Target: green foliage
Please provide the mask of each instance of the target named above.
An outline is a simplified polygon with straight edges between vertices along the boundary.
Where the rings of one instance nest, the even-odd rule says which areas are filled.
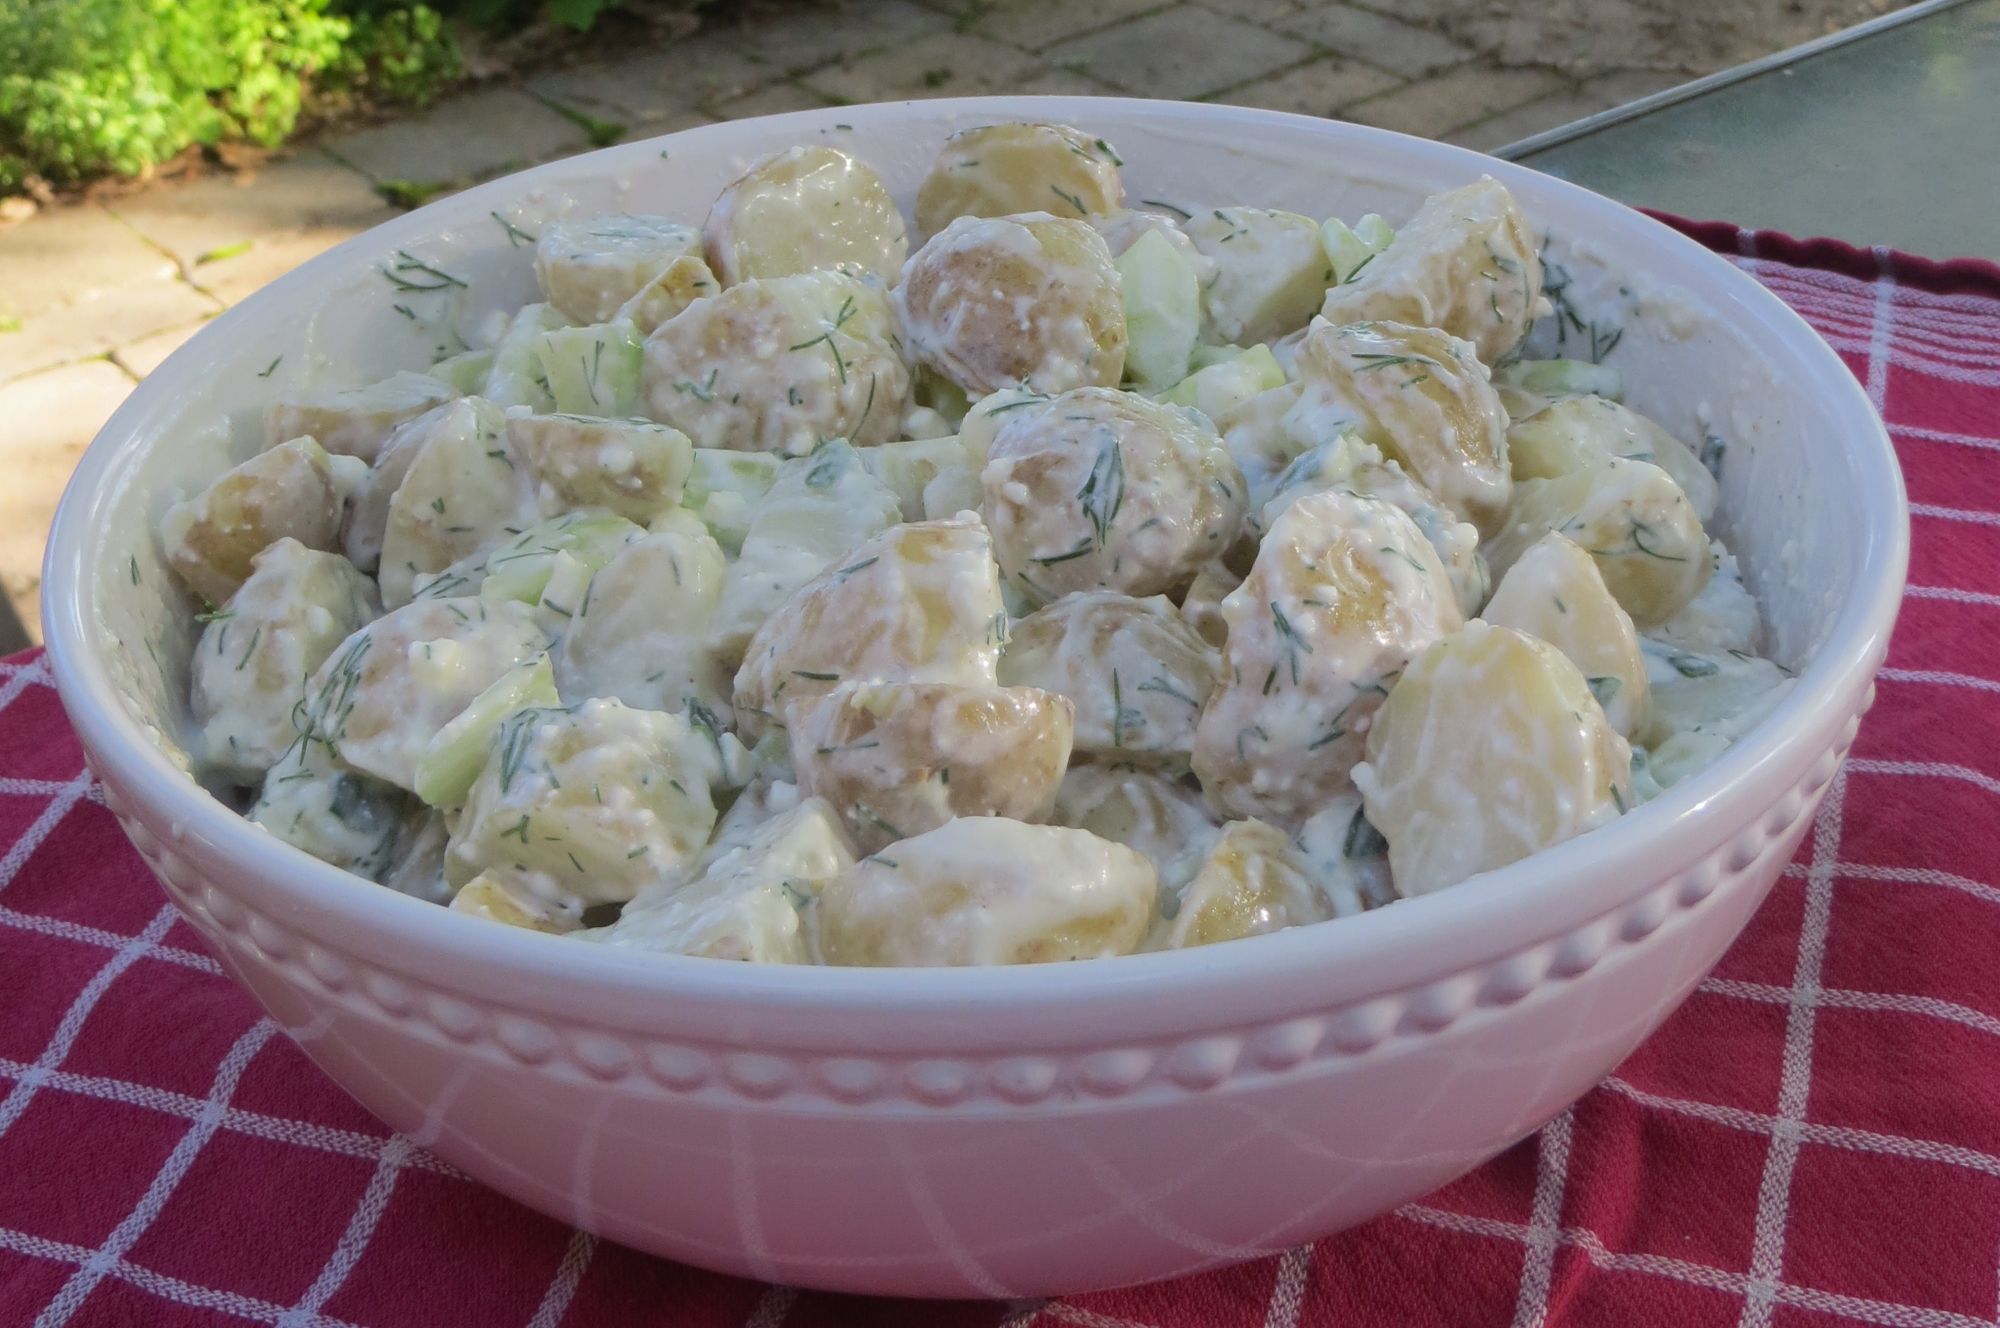
[[[61,186],[108,174],[138,175],[194,144],[248,143],[274,147],[291,134],[304,114],[338,109],[359,100],[424,104],[465,75],[463,57],[451,23],[504,32],[536,19],[584,32],[623,0],[293,0],[0,0],[0,196],[38,179]],[[624,126],[582,118],[595,143],[616,142]]]
[[[353,32],[331,74],[336,83],[385,100],[426,105],[440,89],[464,76],[462,55],[440,12],[422,3],[358,12],[352,19]]]
[[[348,20],[327,12],[327,0],[0,0],[0,188],[17,187],[30,173],[63,183],[102,173],[137,174],[190,144],[233,140],[274,146],[297,124],[306,79],[333,60],[352,31]]]

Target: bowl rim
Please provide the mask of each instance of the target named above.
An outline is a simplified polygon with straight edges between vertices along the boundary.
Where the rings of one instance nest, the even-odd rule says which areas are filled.
[[[1731,818],[1724,804],[1755,785],[1777,797],[1858,708],[1900,604],[1908,555],[1908,513],[1901,472],[1886,430],[1862,385],[1835,352],[1790,307],[1724,258],[1646,215],[1571,183],[1461,148],[1366,126],[1249,108],[1127,98],[1004,96],[867,104],[711,124],[561,159],[490,181],[381,224],[310,260],[220,315],[143,381],[89,444],[59,502],[45,554],[43,608],[48,661],[64,706],[100,776],[192,852],[222,859],[229,889],[256,912],[282,914],[308,936],[330,927],[370,962],[421,975],[421,957],[604,992],[833,1015],[867,1009],[1073,1009],[1077,1000],[1151,1001],[1162,987],[1220,994],[1249,984],[1277,991],[1300,979],[1321,990],[1396,991],[1487,957],[1553,939],[1646,893],[1701,856],[1685,846],[1692,834],[1711,852],[1768,806]],[[1604,828],[1443,891],[1324,925],[1297,927],[1224,945],[1068,964],[951,968],[869,968],[733,963],[594,945],[586,963],[571,939],[493,925],[359,879],[261,831],[181,772],[127,711],[93,641],[98,592],[92,556],[110,504],[171,413],[177,380],[197,373],[214,329],[254,320],[380,251],[430,238],[445,218],[508,204],[548,178],[589,166],[608,173],[689,142],[761,153],[836,116],[856,129],[939,124],[967,116],[1088,123],[1100,119],[1177,121],[1254,135],[1260,126],[1310,127],[1335,152],[1344,140],[1377,140],[1419,164],[1443,166],[1556,198],[1587,221],[1643,230],[1715,276],[1711,299],[1766,330],[1775,356],[1801,362],[1846,428],[1836,440],[1861,512],[1852,590],[1788,697],[1711,765]]]

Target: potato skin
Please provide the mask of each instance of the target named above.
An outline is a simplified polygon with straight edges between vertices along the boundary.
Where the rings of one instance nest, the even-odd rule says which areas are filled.
[[[1038,600],[1046,602],[1069,592],[1105,588],[1140,597],[1182,591],[1202,566],[1228,548],[1241,524],[1248,497],[1242,475],[1213,427],[1201,413],[1104,388],[1082,388],[1009,412],[992,440],[981,476],[983,512],[1003,571]]]
[[[957,218],[1006,216],[1041,211],[1064,217],[1096,217],[1118,212],[1123,196],[1116,155],[1106,143],[1063,124],[1005,123],[962,130],[950,136],[919,191],[916,206],[917,229],[926,237],[936,234]]]
[[[725,285],[822,269],[838,269],[857,276],[893,282],[908,254],[903,216],[873,168],[845,153],[824,145],[800,145],[768,155],[724,189],[711,208],[702,231],[709,266]]]
[[[336,550],[345,496],[332,459],[312,437],[299,437],[264,451],[224,473],[198,495],[169,509],[161,521],[161,537],[167,562],[188,587],[215,605],[225,604],[251,575],[256,555],[286,535],[312,550]]]
[[[1021,385],[1040,393],[1057,393],[1081,386],[1115,387],[1123,374],[1127,339],[1121,280],[1105,240],[1087,223],[1036,212],[1009,217],[957,219],[923,245],[907,262],[894,295],[904,343],[911,356],[975,398]]]
[[[1000,816],[1030,823],[1047,819],[1071,752],[1074,708],[1068,698],[1032,687],[993,687],[932,683],[845,683],[823,697],[793,703],[787,708],[792,760],[802,792],[825,799],[839,811],[856,844],[866,853],[942,824],[956,816]]]
[[[684,432],[697,447],[805,454],[830,438],[845,438],[859,446],[895,438],[911,386],[909,370],[895,344],[895,326],[882,291],[840,271],[816,271],[744,282],[693,303],[656,327],[645,341],[641,369],[643,411],[651,418]]]
[[[1080,830],[1051,826],[1032,826],[1003,818],[965,817],[892,845],[831,880],[821,890],[818,909],[820,952],[825,963],[840,965],[951,966],[1054,962],[1130,953],[1139,946],[1154,911],[1158,887],[1154,868],[1138,853]]]

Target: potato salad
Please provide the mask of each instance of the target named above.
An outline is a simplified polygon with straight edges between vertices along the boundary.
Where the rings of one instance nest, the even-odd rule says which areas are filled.
[[[1344,918],[1461,883],[1609,823],[1710,762],[1785,695],[1790,674],[1764,656],[1759,609],[1715,535],[1720,441],[1682,439],[1629,407],[1597,324],[1582,358],[1529,358],[1530,332],[1576,318],[1532,222],[1491,178],[1428,199],[1408,217],[1315,218],[1234,199],[1132,202],[1112,144],[1064,124],[972,127],[945,142],[907,217],[870,165],[821,142],[752,162],[695,224],[654,215],[571,215],[510,232],[542,295],[493,327],[489,343],[372,384],[292,393],[266,409],[262,448],[164,512],[158,538],[198,617],[187,742],[206,778],[264,831],[367,881],[496,924],[657,954],[795,964],[930,966],[1051,962],[1200,946]]]

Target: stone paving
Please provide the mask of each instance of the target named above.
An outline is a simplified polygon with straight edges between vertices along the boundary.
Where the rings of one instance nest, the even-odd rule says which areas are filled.
[[[640,138],[714,120],[876,100],[997,93],[1114,93],[1227,102],[1342,118],[1490,149],[1817,33],[1820,24],[1855,22],[1883,0],[1755,0],[1700,19],[1699,36],[1663,36],[1661,14],[1713,4],[1650,0],[1606,0],[1618,22],[1586,0],[1494,0],[1471,6],[1435,0],[992,0],[792,0],[717,19],[696,36],[608,64],[554,70],[470,92],[399,120],[331,133],[246,176],[207,176],[98,202],[59,207],[0,231],[0,517],[0,586],[36,636],[40,546],[63,481],[88,440],[135,383],[218,312],[312,255],[434,194],[620,138]]]

